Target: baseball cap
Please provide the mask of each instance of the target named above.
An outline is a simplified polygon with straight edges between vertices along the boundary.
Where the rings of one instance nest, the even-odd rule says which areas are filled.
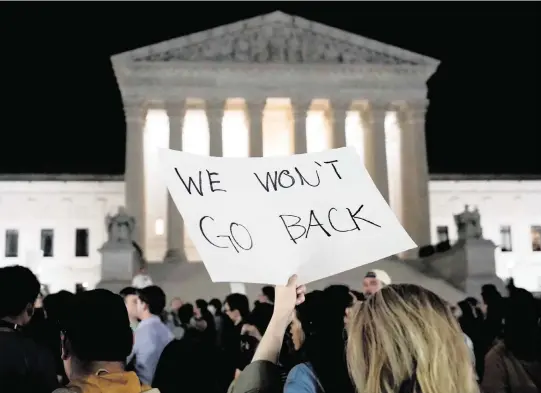
[[[133,335],[126,307],[121,296],[104,289],[97,289],[75,294],[66,320],[61,322],[61,328],[64,334],[68,338],[75,356],[79,359],[85,361],[125,361],[131,352],[133,344]]]
[[[383,270],[378,269],[374,269],[365,274],[365,278],[375,278],[385,285],[390,285],[392,281],[391,280],[390,276]]]

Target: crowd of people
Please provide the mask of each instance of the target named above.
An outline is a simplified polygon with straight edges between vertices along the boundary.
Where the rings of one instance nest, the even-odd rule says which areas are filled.
[[[541,393],[541,309],[539,300],[527,291],[510,284],[505,297],[489,284],[484,287],[479,299],[468,298],[452,306],[432,292],[414,284],[392,284],[389,275],[379,269],[369,272],[359,284],[359,291],[340,285],[332,285],[321,291],[306,292],[293,276],[285,286],[263,287],[255,305],[243,294],[233,293],[224,299],[196,300],[189,304],[178,298],[168,300],[160,286],[127,287],[118,294],[102,289],[72,293],[63,291],[41,298],[39,280],[29,269],[19,266],[0,267],[0,390],[11,393],[207,393],[479,393]]]

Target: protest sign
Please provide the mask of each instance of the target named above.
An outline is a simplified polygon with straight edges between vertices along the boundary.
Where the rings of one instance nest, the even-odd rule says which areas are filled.
[[[201,156],[162,148],[160,153],[163,175],[172,198],[183,218],[188,232],[214,282],[226,282],[272,284],[285,284],[290,276],[296,272],[300,283],[304,284],[346,271],[417,246],[403,228],[372,181],[354,148],[348,147],[321,152],[283,157],[253,158],[229,158]]]

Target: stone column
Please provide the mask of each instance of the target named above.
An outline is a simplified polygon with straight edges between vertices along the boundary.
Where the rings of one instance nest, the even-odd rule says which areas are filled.
[[[331,146],[334,150],[334,148],[346,147],[346,124],[347,112],[349,111],[351,104],[351,100],[331,100],[332,112],[332,118],[333,122],[332,133],[332,142]]]
[[[165,262],[181,262],[186,260],[184,240],[184,224],[183,219],[175,205],[168,191],[167,206],[167,252],[165,258]],[[181,151],[183,150],[182,142],[184,120],[186,112],[186,102],[167,102],[166,109],[169,120],[169,149]]]
[[[263,114],[266,103],[266,99],[247,101],[246,105],[249,127],[249,157],[263,157]]]
[[[307,152],[307,140],[306,123],[307,116],[313,99],[295,99],[291,98],[291,108],[293,116],[294,130],[294,154],[302,154]]]
[[[147,112],[147,107],[145,102],[141,101],[135,102],[124,102],[124,108],[126,120],[126,144],[125,167],[125,196],[127,212],[135,218],[136,222],[136,227],[133,234],[134,241],[144,250],[146,245],[145,194],[145,176],[144,153],[144,129]]]
[[[225,100],[206,100],[206,114],[208,123],[210,143],[209,154],[210,156],[219,157],[223,157],[223,142],[222,127],[225,105]]]
[[[365,166],[375,184],[380,192],[387,202],[389,202],[389,197],[388,176],[386,155],[385,132],[385,119],[388,108],[387,103],[382,103],[372,102],[367,114],[367,112],[362,113],[362,117],[364,125],[364,156]]]
[[[420,246],[431,244],[430,229],[429,192],[429,178],[425,132],[425,117],[427,102],[417,102],[406,105],[397,112],[398,123],[401,130],[401,148],[402,196],[402,209],[403,225],[414,241]]]

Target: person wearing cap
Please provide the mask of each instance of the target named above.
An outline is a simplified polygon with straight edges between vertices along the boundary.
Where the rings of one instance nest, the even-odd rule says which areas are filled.
[[[384,287],[391,284],[391,279],[389,275],[385,271],[378,269],[373,269],[366,274],[363,280],[363,292],[365,296],[369,296],[375,293]]]
[[[127,311],[121,296],[104,289],[96,289],[90,291],[82,292],[75,295],[70,310],[69,317],[61,323],[62,337],[62,358],[67,375],[70,381],[67,387],[57,389],[52,393],[159,393],[158,391],[142,383],[134,372],[125,372],[125,361],[132,349],[133,343],[133,336]]]

